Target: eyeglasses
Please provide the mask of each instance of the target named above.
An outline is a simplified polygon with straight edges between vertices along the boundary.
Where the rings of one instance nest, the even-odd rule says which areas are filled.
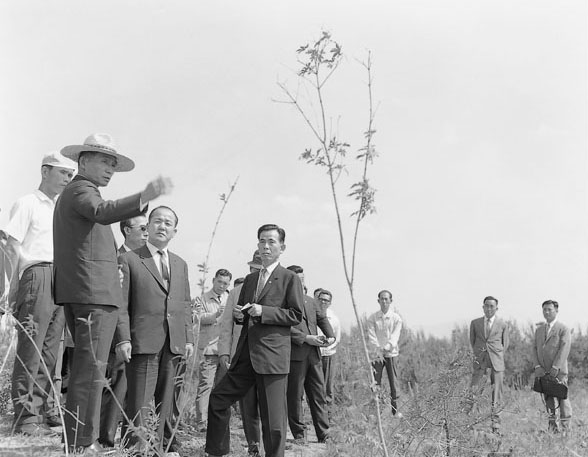
[[[138,228],[143,232],[147,232],[148,228],[146,225],[142,225],[138,226],[127,226],[132,229],[134,228]]]
[[[331,299],[329,298],[319,298],[318,300],[322,302],[331,302]]]

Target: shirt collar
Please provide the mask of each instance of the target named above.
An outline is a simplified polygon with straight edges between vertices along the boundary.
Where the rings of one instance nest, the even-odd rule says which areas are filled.
[[[219,295],[215,293],[213,289],[210,289],[209,291],[204,294],[209,298],[213,299],[216,301],[222,301],[224,295],[229,293],[228,292],[228,291],[223,292],[219,297]]]
[[[557,317],[550,323],[546,321],[546,324],[547,328],[551,329],[557,321]]]
[[[152,244],[148,241],[147,240],[146,245],[153,257],[155,254],[160,255],[158,251],[163,251],[165,255],[169,257],[167,248],[161,249],[158,248]]]
[[[496,315],[495,315],[490,318],[484,317],[485,321],[489,321],[490,325],[492,325],[496,317]]]
[[[39,200],[51,203],[51,204],[55,204],[56,201],[58,197],[58,195],[56,195],[53,199],[40,190],[39,189],[35,189],[34,193],[37,197]]]
[[[279,261],[275,261],[275,262],[266,267],[262,267],[264,268],[268,271],[268,275],[271,275],[275,269],[279,264]]]

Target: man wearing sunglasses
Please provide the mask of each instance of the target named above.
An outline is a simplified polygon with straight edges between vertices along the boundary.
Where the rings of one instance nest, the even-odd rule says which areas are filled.
[[[123,360],[116,357],[114,346],[111,346],[110,352],[106,368],[106,379],[110,379],[110,389],[106,387],[103,390],[100,416],[99,443],[107,447],[114,447],[114,440],[118,425],[122,417],[122,412],[121,407],[124,408],[125,399],[127,390],[127,382],[125,372],[125,364]],[[141,215],[120,222],[120,230],[125,240],[118,250],[119,255],[131,251],[138,249],[145,245],[148,237],[148,232],[147,228],[148,220],[145,215]]]

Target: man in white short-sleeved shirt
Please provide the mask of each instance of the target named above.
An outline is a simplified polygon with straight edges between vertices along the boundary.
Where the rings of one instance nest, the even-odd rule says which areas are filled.
[[[31,435],[50,435],[55,433],[49,427],[62,425],[54,403],[51,383],[59,355],[59,346],[65,322],[63,308],[54,304],[52,293],[53,261],[53,213],[58,196],[72,178],[75,170],[75,163],[57,153],[44,156],[41,166],[41,184],[37,190],[18,199],[12,208],[9,222],[4,230],[8,236],[7,245],[8,256],[16,274],[12,281],[9,294],[9,303],[18,322],[18,341],[12,379],[12,398],[14,410],[13,432]],[[35,331],[29,332],[34,325]]]

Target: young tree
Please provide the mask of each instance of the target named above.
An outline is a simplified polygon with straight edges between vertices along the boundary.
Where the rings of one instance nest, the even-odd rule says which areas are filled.
[[[371,55],[368,51],[367,61],[361,63],[367,72],[368,106],[367,128],[364,132],[365,145],[358,150],[354,158],[360,162],[362,169],[361,176],[351,186],[346,195],[357,202],[357,208],[351,215],[353,223],[351,251],[346,246],[346,232],[341,211],[338,182],[342,172],[347,170],[347,154],[350,144],[340,138],[332,129],[324,98],[324,87],[342,62],[342,48],[331,36],[329,32],[323,31],[318,41],[301,46],[297,51],[300,67],[297,74],[300,82],[310,87],[310,103],[315,102],[318,107],[318,121],[313,121],[296,93],[292,92],[285,83],[277,83],[287,98],[279,101],[294,106],[310,129],[319,147],[306,149],[300,157],[308,163],[326,169],[336,216],[344,273],[355,315],[362,338],[363,347],[370,384],[372,388],[377,414],[379,434],[384,455],[388,456],[382,425],[379,399],[377,392],[363,326],[361,324],[354,292],[354,284],[356,269],[356,257],[360,224],[366,216],[375,212],[374,200],[375,190],[369,182],[368,175],[369,167],[377,155],[373,140],[376,131],[374,126],[375,112],[372,96],[372,84],[373,80]]]

